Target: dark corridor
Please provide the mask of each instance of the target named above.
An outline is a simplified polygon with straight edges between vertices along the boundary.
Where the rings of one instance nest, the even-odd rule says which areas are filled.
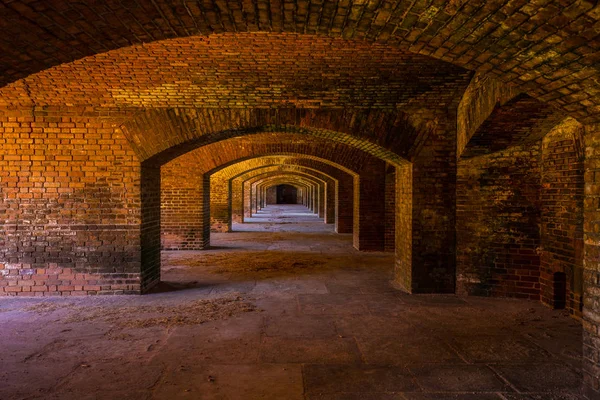
[[[291,185],[283,184],[277,186],[277,204],[297,204],[297,188]]]

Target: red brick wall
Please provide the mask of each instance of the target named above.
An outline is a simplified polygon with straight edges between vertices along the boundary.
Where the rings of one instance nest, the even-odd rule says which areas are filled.
[[[583,262],[584,298],[585,303],[583,313],[583,365],[584,391],[589,399],[597,399],[600,395],[600,371],[598,367],[598,356],[600,352],[600,268],[599,264],[600,256],[600,125],[585,126],[585,160],[584,165],[585,169],[584,228],[585,237]]]
[[[198,171],[198,167],[190,157],[182,157],[162,166],[161,171],[161,236],[162,248],[166,250],[196,250],[208,248],[210,240],[209,203],[210,182],[208,177]]]
[[[540,239],[540,147],[538,143],[459,161],[458,168],[456,229],[457,233],[457,292],[465,294],[490,296],[504,296],[535,299],[540,299],[539,269],[540,261],[539,251]]]
[[[555,128],[545,137],[542,144],[541,183],[541,262],[540,277],[542,302],[554,307],[565,307],[573,315],[580,318],[583,306],[582,300],[583,290],[583,202],[584,198],[583,149],[583,127],[573,120],[569,120]],[[565,301],[560,298],[562,288],[556,288],[555,273],[565,273],[566,283]]]
[[[386,166],[385,162],[381,160],[377,160],[366,164],[360,172],[360,177],[355,180],[354,193],[354,220],[353,239],[354,247],[363,251],[384,251],[385,221],[385,170]]]
[[[140,163],[120,131],[111,123],[97,119],[81,117],[31,117],[31,112],[0,115],[0,219],[3,223],[0,247],[0,295],[56,295],[140,293],[140,242]]]

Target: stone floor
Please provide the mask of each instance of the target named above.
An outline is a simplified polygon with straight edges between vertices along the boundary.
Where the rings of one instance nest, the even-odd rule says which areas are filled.
[[[152,294],[137,297],[129,296],[45,299],[0,299],[0,399],[339,399],[371,399],[556,400],[579,399],[582,326],[559,311],[553,311],[529,301],[448,296],[408,296],[393,289],[389,283],[394,258],[388,253],[359,253],[351,247],[351,236],[333,234],[330,225],[311,233],[316,221],[287,224],[295,219],[271,217],[269,232],[238,232],[212,235],[213,249],[203,252],[164,252],[163,284]]]

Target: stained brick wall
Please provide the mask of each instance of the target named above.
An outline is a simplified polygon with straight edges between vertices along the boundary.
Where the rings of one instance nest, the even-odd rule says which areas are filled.
[[[583,160],[584,156],[583,127],[572,119],[568,119],[548,133],[542,143],[541,181],[542,186],[541,197],[541,260],[540,277],[542,302],[551,306],[568,309],[574,316],[581,317],[583,288],[583,211],[584,187]],[[556,273],[564,273],[566,282],[562,289]],[[565,289],[565,293],[560,293]]]
[[[534,299],[540,299],[539,269],[540,259],[539,253],[541,212],[540,207],[540,144],[526,145],[488,155],[460,160],[458,167],[457,204],[457,291],[464,294],[479,295],[495,295]]]
[[[585,127],[585,155],[584,172],[585,187],[584,210],[584,239],[583,272],[584,288],[583,331],[583,358],[584,391],[590,399],[600,398],[600,261],[600,142],[600,125],[590,125]]]
[[[395,219],[396,224],[395,229],[395,256],[394,285],[401,290],[412,293],[413,284],[412,280],[413,276],[413,242],[412,238],[413,226],[412,220],[413,216],[413,164],[406,164],[396,168],[395,174],[396,182],[396,195],[395,204],[396,208]]]
[[[384,251],[385,223],[385,172],[386,164],[381,160],[377,160],[365,165],[361,171],[359,177],[355,179],[354,192],[354,216],[353,243],[355,248],[365,251]]]
[[[162,248],[166,250],[198,250],[208,248],[210,235],[209,205],[210,181],[208,176],[202,174],[192,158],[179,158],[161,167],[161,236]]]
[[[441,293],[455,293],[456,239],[455,223],[456,207],[456,120],[453,115],[437,114],[435,118],[435,122],[429,126],[421,134],[425,143],[421,143],[412,159],[412,224],[412,274],[410,291],[416,293],[436,292]],[[396,190],[407,192],[407,189],[397,187]],[[410,175],[404,175],[405,179]]]
[[[2,222],[0,242],[0,295],[56,295],[140,293],[140,251],[140,162],[115,124],[98,119],[79,117],[34,117],[29,112],[0,115],[0,218]]]

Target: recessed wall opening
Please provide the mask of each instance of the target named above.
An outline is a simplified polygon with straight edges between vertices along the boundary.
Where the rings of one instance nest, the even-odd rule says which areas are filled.
[[[376,3],[327,1],[320,4],[261,2],[202,4],[172,1],[77,1],[2,1],[0,23],[9,38],[0,47],[0,296],[19,297],[0,302],[0,335],[3,339],[1,398],[174,398],[186,393],[191,398],[361,398],[518,397],[600,399],[600,280],[599,276],[600,76],[597,66],[599,6],[593,1],[553,1],[435,2]],[[72,295],[146,294],[150,296],[104,296],[101,302]],[[106,383],[106,370],[121,378]]]

